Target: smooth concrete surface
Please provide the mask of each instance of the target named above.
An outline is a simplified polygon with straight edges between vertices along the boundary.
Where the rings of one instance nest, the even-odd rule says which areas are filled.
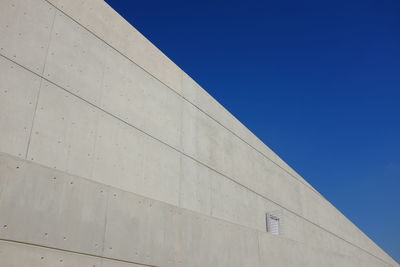
[[[70,252],[31,245],[5,241],[0,241],[0,257],[2,266],[13,267],[56,267],[60,266],[65,267],[133,267],[148,266],[146,265],[142,265],[97,257]]]
[[[27,158],[54,168],[83,176],[90,176],[93,168],[93,157],[98,113],[96,109],[70,94],[58,88],[47,81],[43,81],[41,86],[36,113],[33,123],[32,133]],[[52,151],[58,151],[54,155]]]
[[[29,256],[39,252],[39,247],[72,253],[74,260],[79,261],[78,255],[97,257],[102,265],[105,259],[115,259],[106,266],[136,263],[163,266],[399,266],[393,260],[225,109],[105,3],[100,0],[5,0],[0,2],[0,154],[0,227],[0,238],[7,241],[3,246],[26,245],[17,247]],[[275,237],[266,232],[265,213],[280,214],[281,234]],[[10,257],[10,266],[24,266],[24,261]]]
[[[8,0],[0,0],[0,7],[1,12],[0,21],[0,53],[23,65],[38,74],[42,73],[47,54],[52,26],[56,10],[54,7],[45,1],[29,0],[20,1]]]
[[[40,262],[42,256],[50,261],[60,259],[79,262],[75,266],[86,266],[86,260],[90,263],[105,259],[155,266],[356,266],[391,266],[358,249],[301,220],[281,213],[285,218],[283,235],[273,236],[262,229],[257,230],[226,220],[215,218],[158,201],[76,176],[2,153],[0,157],[0,212],[0,240],[8,242],[0,242],[0,251],[4,256],[4,262],[11,262],[10,266],[23,266],[24,257],[33,258]],[[24,256],[15,258],[15,253],[19,253]],[[225,202],[218,198],[215,202]]]
[[[1,238],[3,239],[35,244],[97,255],[103,251],[103,241],[108,193],[107,187],[99,184],[94,184],[82,179],[76,179],[60,172],[53,170],[44,170],[34,165],[21,161],[17,162],[1,156],[0,176],[2,189],[1,193],[0,212]]]
[[[114,47],[124,55],[129,58],[161,80],[166,84],[175,90],[180,91],[182,72],[176,65],[163,54],[141,34],[135,29],[113,10],[104,1],[94,0],[77,0],[73,1],[67,0],[60,0],[56,1],[52,0],[53,4],[96,35]]]
[[[212,180],[219,178],[217,174],[209,169],[194,161],[183,156],[181,156],[181,174],[180,183],[179,206],[183,208],[209,215],[211,215],[212,203]]]
[[[101,95],[98,90],[101,88],[104,69],[104,49],[105,45],[101,43],[98,39],[89,32],[61,13],[57,11],[54,19],[45,67],[43,76],[64,88],[95,104],[99,103]]]
[[[0,56],[0,118],[1,132],[0,145],[1,151],[23,158],[26,156],[26,150],[28,145],[34,113],[41,81],[39,77],[29,72],[23,70],[20,66],[16,65]]]

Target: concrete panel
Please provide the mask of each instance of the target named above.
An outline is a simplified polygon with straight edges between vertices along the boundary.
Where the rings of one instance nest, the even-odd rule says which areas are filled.
[[[252,231],[242,227],[201,216],[193,215],[189,212],[179,212],[176,217],[176,224],[179,230],[177,234],[177,238],[175,251],[177,267],[216,266],[220,266],[241,267],[245,266],[252,267],[263,266],[259,264],[257,235],[255,231]]]
[[[302,215],[301,189],[301,185],[288,176],[282,169],[276,167],[272,162],[265,160],[266,159],[254,150],[248,154],[248,159],[253,163],[254,175],[248,183],[254,191],[258,192],[270,199],[278,203],[285,208]]]
[[[151,138],[145,135],[137,130],[107,114],[102,114],[99,121],[97,143],[96,142],[95,165],[93,179],[100,182],[143,195],[172,204],[178,205],[179,197],[179,180],[180,162],[179,153]]]
[[[144,135],[128,125],[105,113],[101,113],[99,117],[96,146],[95,151],[95,161],[93,175],[93,179],[102,183],[111,185],[119,188],[123,188],[128,191],[135,191],[136,185],[143,180],[143,167]]]
[[[182,101],[182,107],[181,130],[181,148],[182,152],[195,158],[196,158],[196,142],[198,133],[196,129],[197,121],[197,117],[198,109],[188,102],[186,101]]]
[[[201,90],[202,89],[201,86],[196,83],[190,76],[185,73],[183,73],[182,78],[182,82],[181,80],[182,86],[182,91],[181,95],[188,101],[191,103],[196,104],[196,100],[197,92]]]
[[[174,266],[174,262],[175,226],[173,220],[174,207],[126,192],[118,190],[111,190],[108,206],[107,220],[104,255],[108,257],[160,266]]]
[[[226,132],[225,138],[223,140],[224,166],[223,173],[230,177],[235,179],[238,182],[246,186],[251,188],[255,188],[259,189],[260,185],[257,180],[254,179],[255,175],[255,170],[252,161],[254,152],[249,146],[242,142],[238,139],[231,133],[227,131],[220,127],[222,129]]]
[[[300,191],[301,185],[291,179],[286,173],[279,169],[278,170],[277,177],[275,177],[274,185],[273,190],[271,190],[272,199],[276,201],[289,210],[298,213],[296,214],[301,214],[303,202],[302,204],[301,199],[301,195]],[[283,195],[282,192],[286,192]]]
[[[0,56],[0,123],[1,127],[0,134],[0,151],[5,152],[20,157],[25,157],[30,135],[37,97],[40,85],[40,79],[36,76],[28,71]]]
[[[258,245],[256,232],[247,229],[190,212],[181,210],[165,204],[118,190],[112,190],[110,194],[107,218],[107,227],[105,241],[105,256],[108,257],[161,266],[258,266]]]
[[[101,259],[94,257],[88,256],[46,248],[4,241],[0,241],[0,257],[1,265],[5,267],[81,267],[101,267],[102,263]]]
[[[104,94],[102,102],[102,107],[111,113],[119,117],[161,140],[177,148],[180,147],[181,112],[182,98],[146,72],[111,48],[107,48],[104,78]]]
[[[349,256],[356,256],[352,251],[356,250],[354,246],[349,245],[348,243],[337,237],[325,231],[319,227],[311,223],[306,221],[302,218],[284,210],[283,209],[282,213],[281,218],[282,219],[280,223],[282,227],[284,237],[302,244],[304,244],[310,247],[323,249],[329,251]]]
[[[303,179],[284,162],[269,148],[261,141],[256,136],[231,114],[194,81],[186,74],[184,73],[182,83],[182,95],[189,101],[200,108],[204,112],[223,126],[227,128],[227,131],[230,131],[234,137],[235,143],[247,146],[250,149],[257,149],[259,153],[263,156],[266,161],[270,160],[274,162],[293,176],[301,180],[307,184]]]
[[[157,136],[161,128],[165,130],[169,126],[171,126],[171,134],[165,134],[159,139],[166,139],[166,141],[174,146],[178,146],[179,132],[179,120],[177,120],[180,108],[180,103],[175,95],[171,95],[166,99],[163,93],[168,92],[168,88],[163,90],[162,85],[154,86],[158,83],[153,80],[153,85],[149,87],[149,83],[142,85],[148,88],[156,87],[155,93],[148,93],[147,97],[159,99],[161,101],[137,101],[138,104],[133,103],[129,105],[131,100],[138,99],[137,94],[132,90],[122,88],[123,92],[114,92],[114,90],[108,90],[111,86],[128,80],[125,88],[129,88],[129,84],[134,82],[127,79],[121,79],[120,73],[116,72],[110,74],[107,72],[111,72],[116,69],[112,64],[129,63],[124,61],[125,59],[112,49],[107,49],[112,56],[108,62],[109,66],[106,70],[105,77],[111,77],[107,84],[105,81],[105,88],[106,94],[104,108],[109,108],[111,111],[117,109],[123,110],[123,112],[116,110],[116,115],[124,119],[128,119],[133,115],[132,122]],[[215,134],[202,134],[200,131],[200,136],[203,136],[203,140],[200,138],[197,148],[200,160],[204,161],[214,167],[221,167],[221,153],[222,149],[218,149],[221,139],[215,141]],[[232,172],[242,178],[251,175],[251,162],[241,160],[241,155],[247,153],[238,151],[238,153],[228,153],[229,156],[224,158],[226,161],[232,159],[231,155],[236,156],[233,160],[233,164],[229,165],[234,167]],[[205,124],[214,126],[207,128],[216,131],[215,128],[223,129],[222,127],[197,110],[197,116],[200,117],[197,129],[199,130],[206,129]],[[194,101],[201,105],[203,103],[210,103],[209,99],[213,99],[201,90],[195,92]],[[248,151],[250,148],[236,137],[229,136],[237,141],[236,146],[227,146],[235,148],[240,144],[244,151]],[[137,109],[143,109],[148,106],[148,112],[143,112],[130,111],[119,107],[125,107],[134,107]],[[167,115],[165,119],[156,119],[152,117],[164,116],[169,113],[165,110],[174,111],[176,114]],[[215,107],[218,107],[217,103],[214,103],[206,109],[213,109],[215,114],[220,114]],[[125,99],[126,104],[120,105],[112,104],[118,102],[122,99]],[[139,114],[150,115],[146,118],[134,118]],[[131,68],[126,68],[129,74],[133,73]],[[141,103],[154,103],[154,105],[141,105]],[[139,89],[138,93],[143,95],[144,90]],[[117,100],[113,100],[112,95],[117,96]],[[248,166],[244,168],[240,166],[247,163]],[[210,147],[216,147],[214,150],[208,149]],[[207,155],[211,151],[215,151],[211,155]],[[168,106],[161,105],[164,101]],[[115,86],[119,89],[125,86]],[[58,26],[57,19],[54,25]],[[125,77],[131,77],[127,75],[121,74]],[[135,85],[140,84],[135,80]],[[173,99],[177,99],[173,104]],[[232,171],[232,168],[227,169]],[[55,33],[57,31],[55,26]]]
[[[198,107],[201,111],[205,113],[209,116],[223,125],[228,127],[229,121],[229,116],[232,116],[222,106],[194,81],[191,77],[184,73],[182,79],[182,91],[181,95],[188,101]]]
[[[136,267],[145,266],[132,263],[123,262],[115,260],[103,259],[98,257],[83,255],[77,253],[62,251],[55,249],[48,248],[25,244],[17,243],[6,241],[0,241],[0,257],[2,266],[9,267],[58,267],[56,266],[65,267]]]
[[[251,151],[249,156],[252,166],[252,177],[247,182],[249,187],[254,189],[261,194],[270,198],[274,196],[277,189],[277,178],[279,170],[270,162],[265,160],[265,158],[257,152]]]
[[[97,254],[129,261],[172,266],[384,266],[381,261],[367,253],[363,249],[398,265],[330,204],[312,190],[304,180],[205,91],[106,4],[100,0],[5,0],[0,3],[0,66],[0,122],[4,129],[0,134],[0,152],[6,152],[0,158],[0,238],[77,251],[71,254],[56,250],[46,253],[37,247],[8,244],[5,250],[0,243],[0,255],[9,266],[31,265],[36,266],[91,266],[135,266],[134,263],[108,259],[94,259],[77,253]],[[281,220],[281,235],[276,237],[264,232],[266,212],[279,212]],[[44,76],[61,87],[44,81],[6,61],[6,57],[41,75],[46,62]],[[143,131],[218,170],[216,172],[181,154],[174,149],[146,135]],[[59,172],[52,168],[100,182],[105,186]],[[295,211],[322,227],[317,226],[284,209]],[[9,155],[24,157],[27,150],[29,162],[16,160]],[[107,184],[116,187],[109,196]],[[356,245],[352,245],[333,235],[338,235]],[[183,101],[177,92],[193,103]],[[62,11],[56,11],[49,3],[57,6]],[[217,172],[234,178],[236,183]],[[282,208],[265,198],[278,202]],[[51,168],[40,167],[34,161]],[[140,197],[128,192],[133,192],[147,197]],[[181,207],[173,207],[160,201]],[[103,243],[106,227],[105,248]],[[35,254],[46,255],[34,258]],[[96,108],[88,102],[105,110]]]
[[[82,0],[70,1],[58,0],[57,7],[100,38],[114,47],[118,47],[121,52],[125,52],[129,45],[134,45],[135,41],[140,33],[137,31],[116,12],[111,9],[106,2],[95,0]]]
[[[245,186],[283,205],[296,212],[301,213],[300,190],[301,185],[288,174],[258,152],[206,115],[189,104],[185,103],[184,107],[182,123],[182,145],[184,151],[235,180]],[[195,102],[199,105],[204,105],[207,95],[197,93],[202,89],[190,79],[186,84],[184,79],[184,87],[188,99]],[[286,190],[288,194],[281,194],[282,190]],[[207,109],[219,110],[211,107]]]
[[[180,149],[182,100],[180,97],[171,91],[162,84],[153,80],[146,86],[145,94],[143,96],[143,101],[145,104],[145,108],[141,112],[143,115],[142,120],[144,125],[143,129],[148,132],[153,136],[178,149]]]
[[[197,105],[202,106],[204,110],[208,110],[210,116],[214,117],[220,122],[229,128],[232,127],[232,131],[240,136],[252,145],[256,147],[260,145],[248,132],[244,127],[239,127],[235,130],[235,121],[230,121],[229,116],[221,116],[221,114],[226,114],[223,109],[223,108],[218,105],[215,101],[209,101],[209,96],[202,91],[199,92],[201,93],[197,93],[196,98],[191,100],[197,103]],[[291,173],[296,176],[287,165],[281,163],[279,158],[277,158],[275,154],[271,153],[267,148],[266,152],[269,153],[269,157]],[[80,18],[77,20],[82,20],[85,16],[77,16]],[[90,24],[91,23],[86,23],[86,27],[92,26]],[[90,7],[90,3],[85,5]],[[138,40],[144,40],[139,37]],[[262,148],[262,144],[261,146],[257,148]],[[63,5],[61,8],[65,8]],[[93,25],[97,25],[95,22]],[[145,120],[148,121],[153,121],[151,120]],[[145,45],[141,47],[146,47]],[[143,49],[140,54],[142,54]]]
[[[302,197],[304,216],[321,227],[363,249],[383,259],[387,259],[390,263],[395,264],[395,262],[363,233],[329,203],[327,201],[323,200],[317,195],[305,188],[303,188]],[[327,242],[327,233],[319,228],[318,230],[320,238],[319,239],[321,246],[333,246],[333,248],[338,248],[338,241],[341,245],[345,244],[339,239],[335,237],[331,243]],[[304,234],[310,233],[311,229],[305,229]],[[309,241],[312,235],[307,235],[305,238]]]
[[[274,164],[279,168],[283,169],[288,175],[292,179],[297,182],[301,185],[307,187],[315,193],[319,195],[319,193],[306,181],[294,170],[285,162],[272,150],[266,145],[256,136],[248,129],[244,125],[241,129],[244,129],[242,133],[235,133],[239,136],[251,146],[259,153],[263,156],[264,160],[270,161]],[[240,123],[237,119],[233,117],[233,119],[237,121],[239,125]],[[239,126],[235,127],[239,129]]]
[[[180,195],[179,206],[183,208],[199,212],[207,215],[211,215],[211,180],[217,179],[216,174],[208,168],[185,156],[181,155],[181,170],[180,191]]]
[[[381,260],[374,258],[373,258],[368,255],[362,254],[358,254],[355,258],[357,259],[359,266],[365,267],[363,266],[372,267],[378,267],[383,266],[387,267],[392,266],[398,266],[400,265],[393,260],[392,260],[390,264],[382,262]]]
[[[179,204],[179,194],[180,172],[180,153],[167,146],[161,144],[156,140],[148,138],[145,143],[144,158],[144,169],[143,171],[144,187],[140,188],[138,192],[153,199],[159,200],[178,206]]]
[[[245,186],[277,202],[287,206],[291,210],[301,213],[300,190],[300,184],[291,177],[284,171],[229,131],[209,117],[186,102],[183,107],[182,132],[182,145],[184,151],[235,180]],[[199,87],[190,77],[186,76],[183,80],[183,84],[184,94],[186,98],[207,111],[212,117],[212,113],[219,114],[223,114],[223,108],[219,106],[211,100],[212,98]],[[290,192],[286,195],[281,194],[282,190]],[[227,116],[224,120],[228,123],[229,119]]]
[[[196,127],[196,133],[197,135],[195,140],[196,144],[196,153],[195,158],[217,170],[224,170],[224,157],[226,153],[223,146],[225,136],[227,135],[227,132],[222,128],[214,121],[209,118],[201,112],[197,112]]]
[[[128,46],[125,55],[131,59],[136,63],[174,91],[180,94],[181,90],[181,82],[183,71],[176,65],[166,56],[143,36],[139,35],[135,41],[135,46]]]
[[[329,228],[334,227],[334,222],[332,222],[328,225],[325,224],[323,222],[327,220],[328,217],[329,219],[329,211],[324,211],[323,208],[323,204],[320,197],[304,187],[301,187],[301,202],[304,203],[302,209],[302,213],[304,217],[320,225],[322,223],[322,224],[325,228]]]
[[[101,103],[101,108],[139,128],[143,129],[144,122],[142,120],[144,115],[140,111],[144,110],[145,102],[143,102],[143,96],[147,90],[146,86],[151,85],[152,77],[126,58],[108,46],[105,50],[104,77],[102,86],[103,96]]]
[[[321,236],[320,233],[323,230],[319,228],[306,221],[300,217],[293,214],[289,212],[283,211],[284,223],[284,228],[285,238],[291,239],[291,240],[295,241],[309,245],[310,244],[318,244],[314,242]],[[327,238],[330,238],[331,235],[328,234]],[[327,239],[325,243],[330,243]]]
[[[93,166],[93,158],[98,114],[98,110],[81,100],[56,86],[45,81],[43,81],[33,128],[30,146],[28,153],[28,159],[45,165],[54,168],[85,177],[91,177]]]
[[[281,221],[282,235],[285,239],[289,239],[301,244],[303,244],[313,249],[320,249],[334,253],[345,257],[349,257],[353,258],[360,254],[367,254],[361,251],[352,245],[333,235],[329,233],[317,226],[289,212],[283,211],[281,217]],[[334,259],[332,262],[337,263]]]
[[[252,146],[253,147],[278,164],[283,166],[283,161],[271,150],[263,143],[248,129],[219,103],[191,78],[186,74],[184,74],[182,80],[182,95],[191,103],[199,107],[202,111],[225,127],[236,136],[238,142],[242,142],[248,146]],[[286,168],[291,169],[286,164],[284,166]]]
[[[0,239],[13,240],[92,254],[101,255],[105,227],[107,191],[107,187],[78,178],[47,168],[1,154],[0,161],[0,179],[5,187],[1,193],[0,210]]]
[[[260,256],[261,266],[288,267],[286,266],[307,267],[312,267],[329,266],[329,261],[327,260],[323,261],[321,254],[315,253],[305,246],[299,243],[276,236],[263,233],[259,233],[259,240]],[[341,265],[337,265],[338,267]]]
[[[211,182],[212,186],[212,193],[211,197],[212,207],[211,212],[212,216],[252,228],[265,231],[265,213],[261,214],[258,208],[258,200],[257,195],[228,179],[220,175],[215,174]]]
[[[330,221],[336,220],[335,228],[331,231],[352,243],[358,246],[382,259],[388,259],[388,262],[392,264],[398,264],[392,259],[379,247],[367,236],[342,214],[336,210],[336,208],[326,201],[324,200],[325,210],[330,212],[331,216],[330,217]],[[324,223],[324,225],[329,225],[329,223]]]
[[[26,67],[32,71],[41,74],[43,69],[50,37],[50,33],[54,18],[55,8],[46,2],[41,0],[2,0],[0,3],[0,53]]]
[[[98,39],[85,29],[57,10],[55,18],[49,49],[49,53],[46,62],[44,73],[45,77],[58,85],[70,91],[84,99],[98,105],[102,94],[101,90],[102,86],[104,63],[105,45]]]
[[[319,227],[311,223],[306,221],[300,217],[288,212],[283,212],[284,224],[284,228],[285,238],[290,239],[314,248],[318,248],[344,255],[351,256],[355,256],[353,253],[354,248],[344,241],[325,231]]]
[[[164,85],[114,50],[107,46],[85,29],[61,13],[57,13],[52,34],[52,41],[50,46],[48,59],[46,63],[45,76],[54,82],[95,105],[99,105],[103,97],[102,108],[138,127],[175,147],[179,147],[180,143],[181,98]]]
[[[181,83],[182,71],[174,63],[152,44],[148,40],[121,17],[110,7],[104,1],[94,0],[81,0],[75,1],[63,0],[59,0],[58,7],[102,39],[114,47],[123,54],[177,92],[181,91]]]
[[[317,195],[312,192],[307,188],[303,187],[301,193],[301,199],[304,204],[303,207],[303,213],[304,217],[319,225],[325,229],[338,235],[353,243],[357,244],[362,247],[366,248],[362,242],[362,238],[348,219],[347,219],[334,208],[326,201],[322,199]]]

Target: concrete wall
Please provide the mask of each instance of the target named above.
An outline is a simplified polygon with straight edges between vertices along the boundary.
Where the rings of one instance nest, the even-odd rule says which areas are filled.
[[[302,178],[189,77],[104,2],[100,0],[0,0],[0,266],[302,266],[399,266],[396,262],[376,245]],[[278,213],[282,223],[282,234],[276,237],[266,232],[265,215],[268,211]]]

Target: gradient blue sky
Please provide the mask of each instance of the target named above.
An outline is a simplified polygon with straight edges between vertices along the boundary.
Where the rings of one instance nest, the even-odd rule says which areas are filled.
[[[184,0],[148,1],[105,0],[203,87],[298,172],[372,239],[398,261],[400,261],[400,42],[400,0],[295,1],[215,0],[190,1]]]

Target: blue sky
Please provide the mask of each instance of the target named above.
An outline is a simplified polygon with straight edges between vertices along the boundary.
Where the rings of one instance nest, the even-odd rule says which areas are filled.
[[[146,1],[108,0],[106,1],[184,70],[308,181],[362,230],[393,257],[400,262],[400,31],[400,1],[395,0],[331,1],[258,1],[252,0]]]

